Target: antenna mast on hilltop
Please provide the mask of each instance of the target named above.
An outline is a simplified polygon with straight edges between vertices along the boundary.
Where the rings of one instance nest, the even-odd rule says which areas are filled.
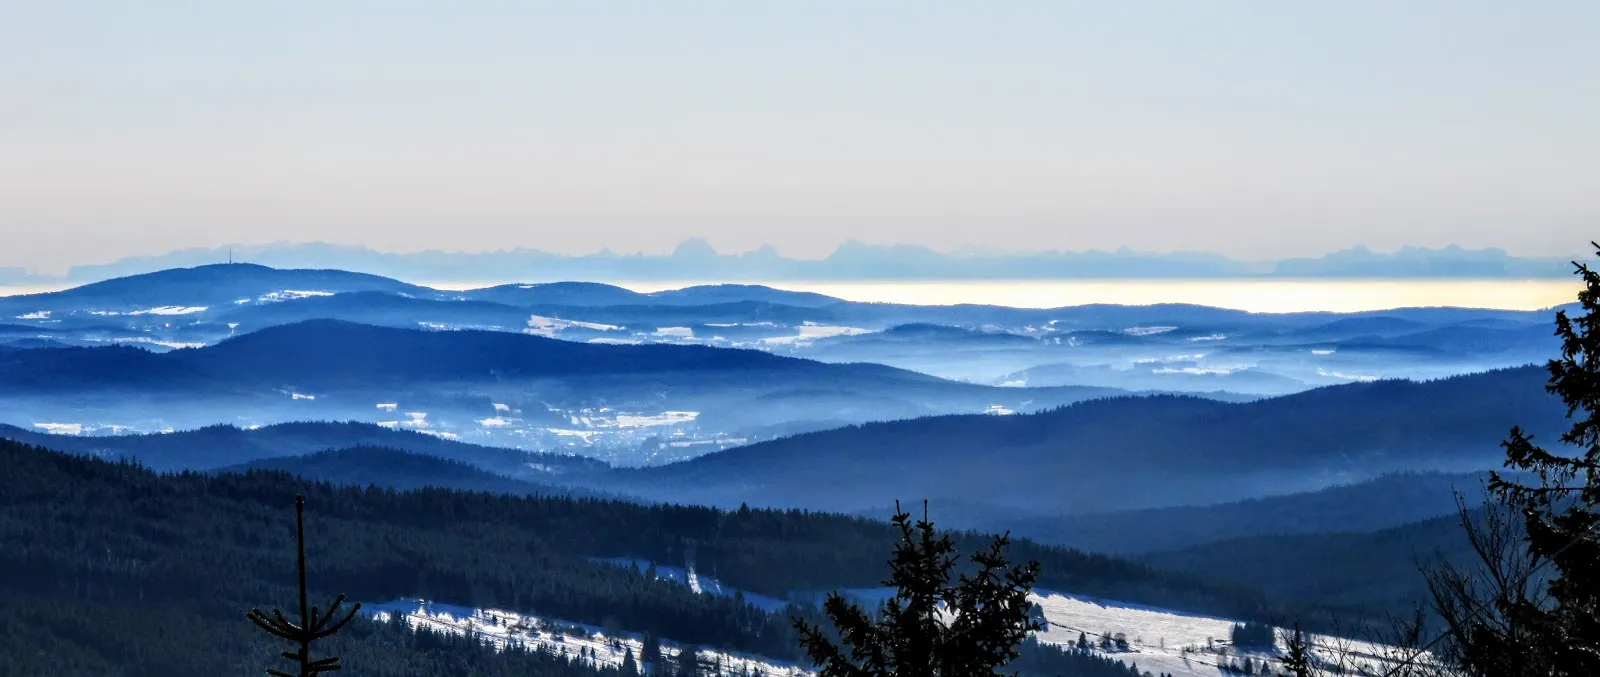
[[[228,262],[230,265],[234,263],[233,251],[233,247],[231,245],[229,249]]]

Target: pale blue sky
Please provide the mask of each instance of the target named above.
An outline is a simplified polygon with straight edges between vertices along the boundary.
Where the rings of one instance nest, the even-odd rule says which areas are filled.
[[[791,256],[820,256],[844,239],[1017,249],[1204,249],[1253,259],[1319,253],[1356,244],[1500,246],[1520,255],[1581,254],[1600,228],[1600,3],[1590,2],[736,2],[43,2],[0,1],[0,264],[47,269],[187,246],[291,239],[361,243],[387,250],[537,248],[555,251],[661,251],[699,234],[727,252],[770,243]]]

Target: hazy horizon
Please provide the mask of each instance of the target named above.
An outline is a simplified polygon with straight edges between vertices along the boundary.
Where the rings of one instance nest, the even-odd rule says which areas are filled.
[[[269,240],[201,245],[197,244],[143,254],[67,261],[62,265],[47,267],[23,264],[10,266],[46,278],[62,277],[71,269],[104,266],[142,260],[156,260],[184,255],[209,255],[221,264],[231,257],[242,263],[249,263],[252,255],[283,252],[304,248],[325,248],[403,257],[423,255],[459,256],[464,257],[525,253],[538,253],[572,259],[603,256],[630,257],[663,257],[676,255],[685,250],[703,247],[721,257],[740,257],[765,254],[796,262],[823,262],[843,249],[855,246],[884,251],[890,248],[910,247],[957,259],[967,257],[1022,257],[1060,255],[1086,255],[1172,257],[1220,257],[1237,263],[1263,265],[1297,259],[1323,259],[1337,255],[1360,254],[1382,257],[1413,253],[1502,253],[1511,258],[1527,258],[1503,247],[1468,248],[1452,242],[1437,247],[1403,244],[1390,248],[1371,247],[1360,243],[1340,249],[1316,252],[1299,257],[1235,257],[1213,250],[1170,250],[1134,248],[1126,246],[1095,249],[1005,247],[990,245],[971,245],[936,247],[918,243],[876,243],[848,237],[819,254],[794,255],[771,243],[744,249],[721,248],[702,237],[692,236],[661,250],[624,249],[605,246],[592,250],[573,252],[560,252],[531,247],[489,248],[397,248],[367,243],[343,244],[319,240],[295,241]],[[1540,258],[1582,260],[1593,254],[1590,247],[1577,247],[1568,252]],[[467,280],[444,280],[449,283]]]
[[[985,305],[1030,309],[1043,309],[1099,304],[1138,306],[1157,304],[1184,304],[1260,313],[1328,312],[1345,313],[1428,307],[1448,307],[1527,311],[1551,308],[1571,302],[1582,281],[1555,279],[1159,279],[1121,279],[1027,280],[785,280],[741,281],[785,291],[817,293],[852,302],[901,304],[922,306]],[[642,294],[719,284],[720,280],[653,280],[589,279],[576,281],[609,284]],[[405,282],[443,291],[470,291],[527,281],[511,279],[477,280],[431,280],[399,278]],[[55,292],[79,286],[73,283],[61,282],[50,284],[0,286],[0,297]]]

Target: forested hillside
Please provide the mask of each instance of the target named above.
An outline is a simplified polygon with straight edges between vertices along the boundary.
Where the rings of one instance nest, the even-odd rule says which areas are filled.
[[[345,592],[358,601],[420,597],[473,606],[505,608],[781,658],[799,658],[788,614],[766,613],[735,598],[696,594],[684,586],[645,578],[627,569],[593,562],[590,557],[630,557],[696,567],[736,588],[766,594],[875,585],[882,576],[892,534],[882,523],[796,512],[734,511],[561,498],[532,498],[438,490],[403,493],[310,482],[279,473],[157,475],[136,466],[70,456],[0,441],[0,540],[0,597],[7,609],[4,650],[36,667],[32,674],[93,674],[96,667],[125,667],[123,674],[244,674],[240,666],[265,665],[276,650],[254,639],[242,616],[244,609],[286,603],[292,593],[292,498],[299,492],[307,497],[311,583],[318,598]],[[1118,560],[1019,542],[1014,554],[1043,562],[1042,587],[1242,617],[1264,617],[1276,611],[1259,596]],[[966,553],[983,541],[968,533],[957,539]],[[393,633],[381,642],[420,642]],[[356,674],[424,674],[403,669]],[[351,649],[350,663],[372,647]]]

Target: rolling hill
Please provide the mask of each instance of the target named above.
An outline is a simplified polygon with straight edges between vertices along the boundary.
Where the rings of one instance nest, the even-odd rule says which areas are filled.
[[[280,471],[308,479],[341,485],[385,487],[402,491],[428,488],[483,492],[516,496],[564,496],[576,498],[613,498],[597,492],[532,481],[516,479],[486,471],[480,467],[431,455],[381,447],[349,447],[299,455],[264,458],[239,465],[222,468],[217,472],[243,473],[255,470]],[[524,476],[539,477],[540,473],[522,472]]]
[[[1426,382],[1384,381],[1329,387],[1241,404],[1168,396],[1103,398],[1037,414],[1014,416],[949,416],[851,426],[742,447],[660,467],[616,471],[607,477],[620,490],[648,497],[722,505],[753,504],[856,512],[882,504],[885,493],[903,499],[930,498],[1014,508],[1022,512],[1090,512],[1225,502],[1275,493],[1309,491],[1398,471],[1433,470],[1464,472],[1499,466],[1499,442],[1513,424],[1543,435],[1560,430],[1565,408],[1542,388],[1548,374],[1538,367],[1524,367]]]
[[[315,320],[267,328],[203,347],[156,354],[128,346],[0,351],[0,399],[6,422],[22,425],[119,426],[145,432],[228,423],[244,427],[305,420],[352,420],[417,430],[486,444],[536,450],[572,450],[630,464],[673,460],[751,441],[779,431],[818,427],[817,422],[858,422],[1002,408],[1024,412],[1123,392],[1104,388],[1016,389],[961,383],[876,364],[832,364],[756,351],[691,345],[582,343],[499,331],[428,331]]]
[[[0,424],[0,438],[109,460],[128,459],[157,471],[213,470],[284,458],[300,457],[325,451],[359,447],[389,449],[464,464],[500,476],[535,480],[564,474],[591,473],[604,469],[605,465],[587,458],[557,454],[532,454],[523,451],[467,444],[411,431],[386,429],[375,425],[358,423],[294,422],[247,430],[224,425],[171,433],[91,436],[48,434]]]
[[[1331,533],[1378,530],[1452,514],[1456,511],[1455,492],[1481,500],[1486,473],[1449,473],[1426,472],[1389,474],[1369,481],[1339,485],[1312,492],[1270,496],[1216,505],[1171,507],[1104,513],[1004,519],[980,524],[984,529],[1004,529],[1043,542],[1098,552],[1136,554],[1185,548],[1229,539],[1279,535]]]
[[[102,281],[56,292],[6,297],[0,297],[0,317],[44,310],[56,312],[86,310],[109,312],[134,312],[158,308],[203,308],[293,297],[297,295],[365,291],[378,291],[396,294],[433,295],[434,290],[378,276],[337,270],[280,269],[250,264],[216,264],[189,268],[178,268]]]

